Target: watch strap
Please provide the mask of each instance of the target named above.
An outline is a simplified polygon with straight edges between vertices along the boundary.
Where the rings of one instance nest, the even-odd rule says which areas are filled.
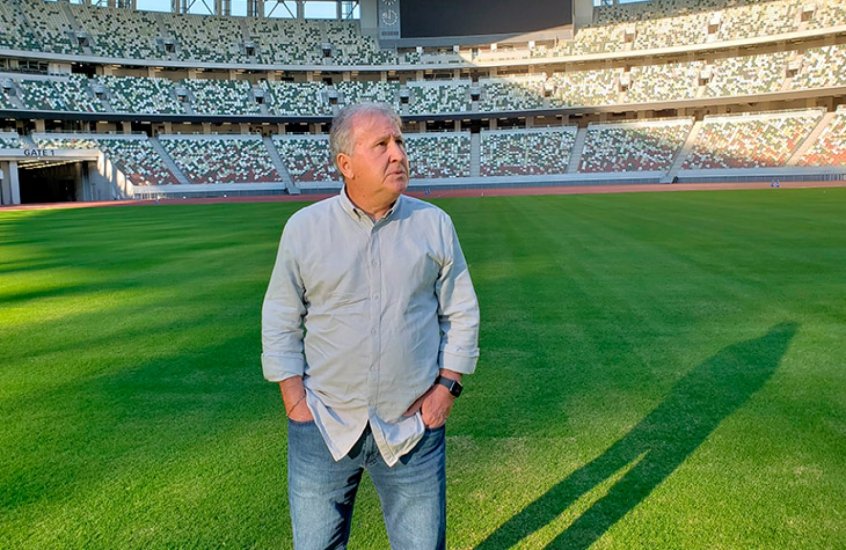
[[[452,395],[457,398],[462,393],[463,387],[459,381],[455,380],[439,375],[437,379],[436,378],[436,383],[441,385],[447,388]]]

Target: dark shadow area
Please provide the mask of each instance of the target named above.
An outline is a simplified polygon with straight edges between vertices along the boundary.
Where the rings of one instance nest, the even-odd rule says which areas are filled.
[[[476,550],[499,550],[512,547],[524,538],[547,525],[583,496],[627,466],[637,463],[611,487],[606,495],[593,504],[549,544],[547,548],[587,548],[596,541],[613,525],[642,501],[686,459],[713,432],[720,422],[732,414],[763,386],[776,370],[798,328],[797,323],[778,324],[762,337],[741,342],[725,348],[692,370],[673,387],[664,401],[627,434],[594,460],[578,469],[501,526],[478,546]]]

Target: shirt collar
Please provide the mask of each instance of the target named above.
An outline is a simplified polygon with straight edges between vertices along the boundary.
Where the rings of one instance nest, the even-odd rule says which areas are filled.
[[[345,185],[343,185],[340,191],[339,195],[342,208],[353,218],[360,221],[365,220],[370,221],[368,214],[359,208],[352,202],[348,196]],[[393,204],[384,217],[375,223],[382,223],[388,220],[393,214],[399,210],[400,204],[403,199],[402,193]]]

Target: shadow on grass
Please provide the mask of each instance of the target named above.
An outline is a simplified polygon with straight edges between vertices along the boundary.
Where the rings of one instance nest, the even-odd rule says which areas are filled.
[[[732,414],[766,383],[778,366],[797,330],[797,323],[783,323],[773,327],[762,337],[737,343],[725,348],[692,370],[674,386],[664,401],[627,434],[597,458],[575,471],[502,525],[478,546],[477,550],[498,550],[511,547],[555,519],[583,496],[625,468],[632,466],[613,486],[549,544],[547,548],[587,548],[627,513],[633,509],[679,466],[714,430],[720,422]]]

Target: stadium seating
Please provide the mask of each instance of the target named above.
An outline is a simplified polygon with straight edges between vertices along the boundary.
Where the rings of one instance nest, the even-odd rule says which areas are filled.
[[[455,80],[457,81],[410,81],[407,85],[409,93],[408,114],[457,113],[469,112],[471,108],[470,93],[470,81]]]
[[[619,94],[618,85],[620,74],[620,69],[604,69],[591,71],[557,72],[552,74],[551,79],[553,86],[553,93],[549,100],[552,107],[608,105],[618,103]]]
[[[818,137],[810,148],[802,155],[797,164],[801,166],[836,166],[841,167],[846,166],[846,107],[840,105],[833,118]]]
[[[124,77],[108,76],[98,76],[96,80],[110,91],[108,100],[113,110],[118,112],[150,114],[176,114],[184,112],[181,106],[177,101],[173,84],[170,80],[158,78]]]
[[[514,111],[546,108],[545,98],[546,74],[542,74],[514,77],[505,77],[479,80],[481,91],[478,110],[483,112]]]
[[[286,136],[273,137],[273,143],[293,180],[297,183],[304,182],[308,183],[313,182],[340,181],[340,177],[330,158],[328,136]]]
[[[846,65],[846,45],[832,45],[808,49],[803,55],[801,68],[792,81],[793,89],[806,89],[821,88],[846,85],[846,75],[843,70],[835,70]]]
[[[28,26],[20,11],[12,4],[5,2],[0,2],[0,48],[16,49],[21,50],[39,50],[40,46]]]
[[[36,110],[90,112],[101,112],[105,109],[93,95],[88,86],[88,79],[83,75],[74,74],[67,77],[54,77],[47,79],[22,79],[18,81],[22,94],[21,100],[26,108]]]
[[[276,169],[263,142],[259,136],[181,136],[170,135],[159,137],[159,142],[191,183],[246,183],[277,182],[282,180]]]
[[[784,86],[787,62],[791,54],[787,52],[777,52],[775,53],[719,59],[712,66],[712,76],[705,89],[705,95],[711,97],[771,93],[781,91]]]
[[[38,148],[49,149],[98,149],[104,152],[107,156],[133,185],[153,185],[178,184],[177,180],[146,136],[141,135],[119,136],[106,136],[87,134],[77,135],[60,134],[56,136],[49,134],[33,134],[33,139]]]
[[[373,37],[365,36],[360,32],[357,22],[349,21],[327,21],[325,33],[326,43],[332,47],[332,61],[340,65],[366,65],[395,64],[397,60],[396,55],[391,51],[381,49]]]
[[[70,54],[83,53],[75,39],[75,32],[60,4],[38,0],[18,0],[17,5],[9,6],[12,12],[16,11],[20,21],[23,25],[23,32],[32,36],[32,42],[37,45],[37,50],[63,54]]]
[[[407,153],[409,158],[411,177],[417,179],[466,177],[470,175],[470,133],[448,133],[405,134]]]
[[[542,128],[541,129],[488,131],[481,134],[481,176],[511,176],[561,174],[566,173],[575,138],[576,127]]]
[[[252,86],[249,81],[237,80],[204,80],[186,79],[180,82],[190,92],[193,97],[192,105],[195,112],[202,114],[219,115],[226,114],[233,115],[256,114],[261,112],[261,108],[254,98],[252,92]]]
[[[578,170],[585,173],[600,172],[621,172],[666,171],[670,169],[674,157],[681,149],[693,125],[693,119],[674,119],[670,120],[642,121],[608,124],[589,124]]]
[[[21,142],[19,136],[16,132],[0,132],[0,149],[12,149],[21,147]]]
[[[327,87],[321,82],[292,82],[266,81],[261,84],[268,92],[267,96],[269,109],[280,115],[302,115],[307,116],[332,115],[332,110],[325,95]]]
[[[248,58],[244,44],[243,35],[241,27],[235,18],[214,16],[161,14],[161,19],[166,33],[165,38],[173,38],[180,59],[217,63],[248,63]]]
[[[385,103],[392,105],[396,109],[400,109],[400,105],[399,96],[400,86],[399,82],[357,81],[338,82],[334,87],[340,93],[339,103],[344,105],[367,101]]]
[[[630,73],[631,77],[631,84],[628,90],[626,102],[633,103],[687,99],[692,99],[696,97],[699,89],[699,82],[700,74],[705,65],[701,60],[691,62],[658,64],[632,68]]]
[[[796,148],[813,128],[823,114],[819,109],[757,114],[746,114],[723,116],[706,116],[692,149],[681,167],[684,169],[709,169],[771,167],[784,165]]]
[[[157,40],[161,35],[154,15],[148,12],[134,12],[124,9],[101,7],[95,8],[70,4],[69,9],[93,42],[92,48],[99,56],[117,58],[146,59],[159,59],[166,58],[166,53]]]
[[[322,57],[320,47],[322,39],[322,32],[317,22],[279,19],[257,19],[247,19],[248,30],[248,39],[257,47],[256,62],[270,64],[289,64],[316,65],[321,63]]]

